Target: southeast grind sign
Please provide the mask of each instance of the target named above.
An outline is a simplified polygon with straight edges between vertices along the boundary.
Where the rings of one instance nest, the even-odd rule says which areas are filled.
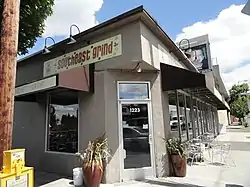
[[[44,66],[43,75],[45,77],[59,73],[70,69],[79,67],[93,63],[94,63],[122,55],[122,42],[121,35],[116,35],[116,36],[106,39],[85,47],[53,59],[44,62]]]

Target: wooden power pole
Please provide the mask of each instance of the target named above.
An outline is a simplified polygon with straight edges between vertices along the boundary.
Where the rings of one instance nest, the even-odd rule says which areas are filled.
[[[14,103],[14,96],[16,76],[17,51],[18,46],[18,42],[19,22],[20,0],[4,0],[3,7],[1,28],[0,43],[0,167],[2,168],[3,151],[6,150],[11,149],[12,141],[12,127],[13,123]]]

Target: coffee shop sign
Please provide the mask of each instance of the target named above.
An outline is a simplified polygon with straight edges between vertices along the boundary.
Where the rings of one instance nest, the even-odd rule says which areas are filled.
[[[53,59],[44,62],[44,68],[43,73],[44,77],[45,77],[59,73],[70,69],[82,66],[112,58],[118,56],[122,55],[122,42],[121,35],[116,35],[116,36],[103,40],[82,48]]]

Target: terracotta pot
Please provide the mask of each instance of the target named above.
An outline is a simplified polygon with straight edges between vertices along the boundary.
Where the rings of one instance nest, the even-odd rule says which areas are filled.
[[[83,168],[84,182],[86,187],[99,187],[103,176],[103,169],[99,167],[101,166],[95,165],[93,166],[91,167],[92,166],[85,167]],[[93,169],[91,168],[94,167],[93,168]]]
[[[185,177],[186,175],[186,168],[187,164],[186,159],[185,157],[181,157],[180,155],[170,155],[170,162],[172,163],[170,163],[172,167],[171,168],[171,172],[173,176],[178,177]]]
[[[106,183],[105,175],[107,163],[106,161],[103,161],[103,173],[101,183]]]

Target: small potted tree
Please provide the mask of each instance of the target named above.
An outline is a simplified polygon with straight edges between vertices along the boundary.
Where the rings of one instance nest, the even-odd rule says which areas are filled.
[[[110,152],[108,146],[107,139],[104,133],[103,135],[97,138],[93,141],[90,141],[86,150],[82,153],[77,153],[77,155],[81,158],[82,168],[84,177],[84,182],[86,187],[99,187],[102,180],[103,180],[103,176],[107,161],[110,156]]]
[[[172,176],[179,177],[185,177],[186,175],[186,164],[187,166],[185,147],[179,139],[173,138],[171,138],[167,140],[163,140],[165,141],[165,145],[169,156],[170,166],[170,173]]]

